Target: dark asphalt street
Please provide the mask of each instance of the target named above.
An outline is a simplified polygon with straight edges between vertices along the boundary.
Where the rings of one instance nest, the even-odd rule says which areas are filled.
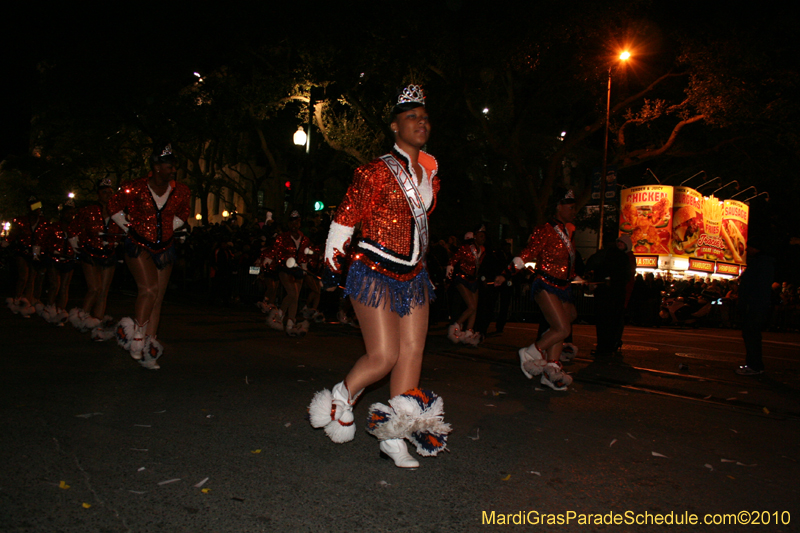
[[[369,404],[388,400],[387,382],[366,391],[354,410],[359,429],[353,442],[335,445],[306,421],[306,408],[314,392],[338,382],[363,350],[359,331],[339,324],[318,324],[301,340],[267,329],[260,312],[166,303],[160,337],[166,348],[159,372],[143,370],[112,342],[96,344],[69,326],[56,329],[37,317],[25,320],[0,308],[0,412],[3,428],[0,445],[5,460],[0,472],[0,532],[484,531],[506,529],[540,531],[662,531],[666,526],[634,524],[663,514],[677,521],[687,515],[740,514],[737,518],[767,522],[758,531],[798,531],[800,522],[800,335],[770,333],[764,338],[768,374],[755,378],[736,376],[732,370],[744,360],[739,331],[627,328],[623,357],[596,363],[587,358],[594,340],[593,326],[575,326],[580,358],[568,367],[576,382],[567,392],[555,392],[524,378],[517,364],[515,349],[532,341],[536,325],[509,324],[502,336],[490,337],[479,349],[453,346],[444,339],[444,323],[430,331],[421,385],[444,397],[446,418],[454,427],[446,454],[422,460],[419,470],[401,470],[379,457],[377,441],[362,430]],[[547,512],[570,524],[501,526],[522,516],[533,522]],[[669,531],[740,531],[740,525],[671,525]],[[132,308],[132,298],[113,300],[110,311],[119,317]],[[616,512],[622,525],[582,525],[579,519],[611,519]]]

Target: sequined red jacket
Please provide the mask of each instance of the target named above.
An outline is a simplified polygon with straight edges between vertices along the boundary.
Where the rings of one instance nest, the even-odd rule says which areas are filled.
[[[80,209],[73,220],[69,227],[70,237],[77,236],[78,243],[84,253],[96,258],[109,258],[114,255],[116,248],[124,234],[119,226],[109,219],[106,223],[102,213],[102,207],[98,204],[93,204]]]
[[[575,276],[574,267],[574,248],[570,242],[568,247],[553,227],[558,227],[571,239],[569,232],[563,223],[553,220],[535,228],[526,247],[518,256],[522,263],[536,262],[536,273],[542,273],[553,280],[558,281],[560,285],[565,285]],[[520,265],[515,258],[515,263],[519,269]]]
[[[32,245],[37,245],[41,247],[44,233],[47,231],[47,226],[50,224],[41,213],[38,218],[38,222],[35,229],[32,228],[32,224],[28,215],[24,215],[13,219],[7,240],[16,248],[19,253],[28,254],[32,254]]]
[[[126,212],[129,231],[128,236],[138,243],[153,251],[162,251],[172,244],[173,231],[173,223],[176,217],[185,222],[188,218],[190,210],[190,190],[186,185],[172,181],[172,189],[166,202],[159,211],[148,185],[148,176],[124,184],[109,202],[108,208],[111,213]]]
[[[335,275],[341,274],[340,261],[348,251],[354,226],[360,222],[362,235],[355,250],[350,250],[351,259],[358,261],[387,276],[402,281],[409,281],[421,271],[426,250],[420,250],[418,233],[411,209],[405,196],[393,174],[382,160],[378,159],[356,169],[352,183],[334,216],[325,251],[325,268]],[[429,216],[434,209],[439,188],[438,165],[435,158],[420,150],[418,161],[428,175],[419,187],[425,201],[426,211]],[[414,179],[418,179],[409,166],[409,158],[396,145],[391,153]]]
[[[305,253],[305,249],[313,246],[309,238],[300,232],[299,246],[292,237],[291,232],[287,231],[277,236],[273,247],[272,258],[279,268],[286,268],[286,263],[289,258],[294,258],[298,267],[303,264],[308,262],[308,254]]]
[[[485,255],[485,249],[483,246],[477,247],[473,245],[466,244],[461,246],[451,258],[448,264],[454,268],[453,275],[461,278],[469,282],[473,282],[477,280],[477,276],[480,265]]]
[[[76,256],[72,247],[68,242],[69,235],[67,230],[63,229],[59,223],[50,223],[45,226],[42,236],[40,245],[43,253],[50,257],[54,261],[58,262],[74,260]]]

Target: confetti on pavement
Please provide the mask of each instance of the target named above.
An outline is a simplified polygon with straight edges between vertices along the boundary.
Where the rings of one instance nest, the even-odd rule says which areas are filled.
[[[88,413],[76,415],[76,417],[81,418],[87,418],[87,419],[94,416],[98,416],[104,414],[100,412],[91,412],[93,413]]]
[[[667,456],[657,452],[653,451],[651,452],[652,456],[657,457],[668,458]]]
[[[200,488],[209,480],[208,476],[201,481],[194,485],[195,488]]]
[[[614,439],[610,442],[609,447],[610,447],[614,445],[617,441],[617,439]]]
[[[158,485],[161,486],[169,484],[180,481],[182,480],[179,478],[173,478],[175,479],[171,479],[159,482]]]
[[[70,488],[70,484],[69,486],[65,481],[61,480],[59,484],[59,488],[66,490]]]

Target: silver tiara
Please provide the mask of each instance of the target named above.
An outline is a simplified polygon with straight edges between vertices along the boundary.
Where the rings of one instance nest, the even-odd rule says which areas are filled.
[[[408,87],[404,88],[398,97],[397,104],[398,105],[409,103],[418,103],[424,105],[425,96],[422,87],[418,85],[409,85]]]
[[[165,146],[162,152],[159,157],[163,157],[165,156],[172,155],[172,150],[171,143]]]
[[[564,199],[572,199],[576,198],[574,196],[573,190],[570,189],[566,194],[564,197]]]

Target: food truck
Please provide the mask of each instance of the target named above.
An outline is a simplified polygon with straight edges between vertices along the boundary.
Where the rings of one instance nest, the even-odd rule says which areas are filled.
[[[721,200],[713,196],[704,196],[696,190],[684,186],[646,185],[622,190],[620,196],[621,207],[619,235],[628,234],[631,238],[638,272],[669,272],[675,277],[699,275],[706,277],[739,277],[746,265],[746,249],[749,205],[735,200]]]

